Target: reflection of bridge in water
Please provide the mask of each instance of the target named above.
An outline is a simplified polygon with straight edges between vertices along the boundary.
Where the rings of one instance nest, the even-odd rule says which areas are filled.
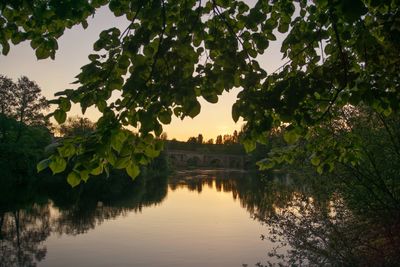
[[[245,161],[246,157],[244,155],[226,154],[221,154],[206,152],[195,151],[181,150],[166,150],[169,162],[173,165],[179,167],[189,166],[208,167],[236,168],[241,169],[245,168]]]

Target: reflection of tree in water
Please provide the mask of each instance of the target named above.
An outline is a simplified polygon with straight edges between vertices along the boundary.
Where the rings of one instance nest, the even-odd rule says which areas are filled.
[[[306,172],[294,175],[292,180],[287,174],[275,173],[271,179],[252,177],[248,174],[235,173],[202,172],[198,174],[188,174],[176,175],[171,181],[170,187],[173,191],[177,188],[184,188],[201,193],[203,186],[215,187],[217,191],[232,192],[232,197],[239,200],[243,208],[260,221],[266,224],[269,233],[263,237],[276,244],[276,250],[269,253],[271,257],[276,257],[285,266],[299,265],[324,266],[397,266],[400,261],[400,243],[399,236],[400,226],[398,222],[399,214],[395,212],[388,218],[389,211],[373,211],[387,217],[377,218],[372,217],[364,210],[370,208],[364,203],[373,203],[367,195],[360,193],[356,199],[354,190],[359,190],[356,184],[350,187],[340,188],[335,180],[339,177],[327,177],[312,175]],[[355,201],[359,202],[358,206],[354,206]],[[346,190],[353,190],[349,194]],[[362,198],[367,199],[362,202]]]
[[[282,210],[274,216],[261,218],[272,228],[269,234],[266,238],[275,242],[280,246],[283,244],[289,244],[292,248],[282,253],[275,251],[270,255],[282,258],[286,265],[299,265],[303,264],[315,266],[328,265],[334,263],[341,266],[367,266],[369,261],[363,262],[359,261],[363,258],[359,255],[372,256],[366,251],[372,249],[378,251],[378,247],[373,248],[373,243],[369,244],[369,237],[365,235],[366,226],[351,214],[340,197],[333,197],[328,207],[303,194],[297,193],[293,197]],[[367,245],[372,247],[367,249]]]
[[[146,178],[139,178],[133,184],[129,177],[121,176],[114,179],[99,180],[93,179],[73,194],[69,194],[62,196],[54,197],[54,203],[59,209],[59,216],[53,220],[52,224],[55,232],[62,234],[75,235],[84,233],[107,220],[114,219],[119,216],[124,216],[131,212],[141,212],[144,207],[148,207],[162,202],[167,193],[167,181],[166,176]]]
[[[170,185],[171,190],[175,190],[178,188],[187,188],[191,191],[196,191],[201,194],[204,185],[213,188],[215,182],[215,187],[218,192],[232,192],[232,198],[240,201],[241,206],[247,210],[252,215],[257,214],[267,216],[272,215],[277,207],[282,207],[287,200],[288,194],[283,189],[283,187],[278,188],[278,186],[270,181],[262,178],[258,176],[247,173],[239,172],[213,171],[198,171],[194,172],[185,172],[174,175],[170,180]]]
[[[391,266],[400,262],[399,255],[400,240],[397,238],[400,227],[394,223],[381,224],[379,220],[355,214],[354,202],[345,197],[345,191],[339,191],[337,185],[330,186],[326,179],[308,177],[297,179],[298,185],[286,175],[274,175],[275,180],[254,176],[247,173],[230,172],[202,171],[178,173],[169,179],[169,188],[173,190],[184,188],[201,193],[205,187],[213,188],[221,192],[231,192],[233,198],[255,218],[265,223],[271,231],[265,238],[275,241],[278,247],[284,245],[281,251],[271,252],[272,256],[285,256],[282,260],[285,265],[380,265],[384,263]],[[126,215],[130,212],[141,212],[143,208],[161,203],[166,196],[168,187],[166,177],[138,178],[133,184],[126,176],[107,179],[93,179],[76,189],[57,185],[46,189],[53,194],[49,196],[58,211],[57,215],[50,219],[49,207],[45,205],[34,205],[26,210],[20,210],[13,213],[0,213],[1,236],[1,266],[32,266],[45,257],[46,249],[40,244],[50,235],[50,222],[52,231],[62,234],[75,235],[85,233],[107,220]],[[394,221],[400,215],[393,214]]]
[[[28,209],[23,210],[23,209],[10,212],[0,212],[0,234],[0,266],[36,266],[36,262],[42,261],[46,254],[46,247],[41,243],[49,236],[51,231],[50,224],[50,213],[48,205],[33,205]]]
[[[284,265],[331,266],[398,266],[400,259],[400,246],[399,233],[398,214],[394,213],[391,219],[384,217],[378,219],[370,216],[364,211],[367,207],[364,202],[359,203],[358,207],[350,206],[351,200],[347,194],[346,190],[352,190],[352,197],[354,198],[357,187],[347,187],[341,188],[335,183],[338,177],[330,177],[317,176],[313,177],[299,177],[298,183],[291,186],[292,190],[287,201],[272,217],[257,213],[257,217],[268,225],[270,230],[265,238],[276,243],[277,250],[271,252],[269,256],[276,256]],[[279,250],[280,246],[284,249]]]
[[[122,216],[132,211],[139,212],[145,207],[156,205],[164,199],[167,193],[167,180],[165,176],[155,177],[139,177],[133,184],[129,178],[123,176],[106,179],[99,177],[75,190],[66,185],[64,178],[51,177],[51,182],[45,181],[43,186],[49,193],[52,204],[57,211],[50,216],[50,204],[46,203],[42,205],[35,204],[36,199],[47,199],[47,195],[33,190],[30,194],[36,196],[21,200],[16,204],[1,196],[0,203],[0,267],[23,266],[36,266],[36,263],[44,259],[46,255],[46,247],[41,244],[49,237],[51,232],[62,234],[75,235],[84,233],[107,220]],[[3,207],[16,207],[13,212],[1,211]]]

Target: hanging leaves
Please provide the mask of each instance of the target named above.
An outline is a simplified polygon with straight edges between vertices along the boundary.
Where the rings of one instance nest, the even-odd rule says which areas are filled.
[[[247,125],[246,149],[251,150],[257,142],[263,142],[266,132],[276,127],[295,125],[298,131],[289,131],[283,135],[288,144],[294,144],[329,120],[338,116],[337,111],[349,104],[356,105],[362,103],[382,112],[385,117],[397,111],[400,97],[398,88],[400,28],[398,22],[399,5],[391,1],[371,1],[351,0],[329,1],[300,1],[299,6],[290,1],[257,1],[252,8],[242,1],[112,1],[44,1],[29,3],[25,1],[10,1],[0,6],[0,51],[5,55],[10,51],[9,41],[15,44],[29,39],[38,59],[53,58],[58,47],[57,41],[66,29],[78,24],[87,27],[87,20],[99,7],[108,6],[115,16],[124,16],[129,20],[128,27],[121,30],[114,27],[103,30],[93,46],[94,52],[89,57],[90,63],[82,67],[76,78],[77,90],[60,92],[54,116],[58,123],[64,122],[71,103],[79,103],[83,112],[95,105],[102,114],[98,122],[98,131],[91,140],[84,139],[76,140],[77,151],[61,151],[62,157],[70,163],[83,160],[90,165],[89,169],[103,171],[108,164],[115,166],[125,145],[132,147],[136,155],[144,155],[149,144],[142,139],[148,132],[157,136],[162,133],[162,124],[170,124],[172,113],[180,118],[197,116],[202,110],[197,98],[201,96],[211,103],[217,102],[220,95],[234,87],[241,87],[242,91],[232,111],[232,117],[236,122],[241,116]],[[260,56],[280,34],[284,32],[281,52],[286,63],[268,75],[259,62]],[[127,134],[121,129],[128,126],[136,127],[141,134],[134,138],[136,143],[129,145]],[[158,154],[147,149],[146,158]],[[118,90],[120,97],[110,98]],[[331,165],[327,164],[322,170],[331,169]],[[126,163],[118,162],[120,167]]]

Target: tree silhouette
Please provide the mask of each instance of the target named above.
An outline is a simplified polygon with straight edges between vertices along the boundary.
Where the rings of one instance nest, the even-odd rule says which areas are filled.
[[[65,137],[70,137],[88,134],[94,131],[95,129],[95,124],[91,121],[89,119],[76,116],[77,117],[71,117],[67,119],[66,123],[60,125],[59,130],[60,134]]]
[[[218,135],[216,139],[215,145],[216,144],[223,144],[222,136],[220,135]]]
[[[0,116],[2,116],[1,123],[1,136],[3,140],[7,134],[5,127],[5,125],[11,122],[5,118],[12,118],[19,122],[19,126],[17,132],[14,142],[19,142],[24,130],[24,125],[37,126],[47,126],[48,121],[43,113],[49,106],[47,100],[42,96],[40,87],[34,82],[30,80],[25,76],[20,77],[16,84],[10,79],[4,76],[0,76],[0,97],[1,95],[0,106],[1,110]]]
[[[199,134],[197,138],[197,143],[199,144],[203,144],[203,135],[201,134]]]
[[[0,113],[1,115],[10,117],[16,104],[15,96],[15,92],[16,86],[14,82],[6,76],[0,75]]]
[[[15,111],[15,118],[21,123],[29,125],[41,125],[45,124],[46,120],[44,115],[42,111],[50,107],[47,101],[41,94],[41,90],[39,86],[33,81],[29,80],[26,76],[22,76],[18,81],[16,85],[14,94],[16,102]]]

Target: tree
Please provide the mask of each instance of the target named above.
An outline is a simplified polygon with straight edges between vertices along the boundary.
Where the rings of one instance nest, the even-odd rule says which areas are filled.
[[[187,143],[192,144],[196,144],[197,142],[197,138],[195,137],[189,137],[187,141]]]
[[[22,76],[18,81],[16,85],[14,93],[16,105],[14,108],[14,112],[13,116],[21,123],[28,125],[41,125],[46,124],[46,119],[42,111],[45,110],[49,107],[48,101],[41,94],[41,90],[39,86],[33,81],[29,80],[26,76]]]
[[[232,137],[233,143],[239,143],[239,136],[237,130],[235,130]]]
[[[203,135],[201,134],[199,134],[197,138],[197,143],[199,144],[203,144]]]
[[[15,86],[16,86],[12,80],[6,76],[0,75],[0,114],[6,116],[11,116],[13,107],[15,106],[15,95],[14,97]]]
[[[0,75],[0,113],[1,119],[0,140],[5,143],[6,136],[10,135],[10,129],[12,132],[13,119],[19,122],[19,126],[15,130],[16,135],[14,135],[13,142],[17,142],[20,141],[24,129],[26,129],[25,125],[36,126],[48,126],[48,119],[44,116],[43,111],[49,107],[47,100],[41,95],[41,89],[35,82],[31,81],[25,76],[20,77],[16,84],[10,79],[5,76]]]
[[[215,144],[219,144],[219,145],[223,143],[222,139],[222,135],[218,135],[216,139],[216,140]]]
[[[234,143],[231,135],[227,134],[226,133],[223,137],[223,144],[224,144],[228,145]]]
[[[51,136],[50,131],[46,128],[47,124],[47,120],[42,112],[44,108],[48,107],[47,101],[41,96],[39,86],[25,77],[21,77],[16,84],[9,78],[0,75],[0,166],[3,178],[10,177],[14,181],[21,181],[24,179],[31,179],[37,163],[44,155],[44,149],[51,141]]]
[[[285,139],[294,149],[302,137],[313,138],[324,123],[337,117],[341,109],[347,105],[368,105],[385,116],[399,111],[399,56],[400,30],[398,23],[399,4],[396,0],[374,1],[350,0],[288,1],[257,1],[253,8],[240,0],[138,1],[81,1],[64,2],[50,1],[33,2],[7,1],[0,4],[1,15],[0,40],[3,55],[10,50],[9,41],[15,44],[29,39],[38,59],[56,56],[57,40],[66,29],[78,24],[87,25],[86,19],[95,13],[97,8],[107,5],[116,16],[125,16],[130,23],[123,32],[114,27],[104,30],[94,45],[95,53],[88,56],[91,62],[83,67],[75,82],[81,85],[75,90],[67,90],[57,93],[58,98],[51,103],[59,105],[53,115],[59,123],[64,122],[71,102],[80,103],[83,111],[94,105],[103,114],[97,125],[99,130],[79,148],[90,153],[68,155],[62,154],[53,155],[50,161],[59,166],[52,171],[63,171],[66,161],[78,167],[83,162],[91,162],[73,175],[79,182],[83,173],[115,167],[110,157],[121,160],[128,157],[120,167],[125,167],[130,174],[137,174],[138,165],[135,158],[142,158],[145,163],[158,153],[160,146],[154,137],[162,134],[162,124],[170,123],[172,114],[180,118],[196,116],[200,111],[199,96],[213,103],[218,102],[218,96],[234,87],[241,87],[237,102],[232,106],[232,117],[236,122],[241,116],[247,124],[243,142],[248,151],[254,149],[256,142],[265,143],[269,132],[276,127],[286,127]],[[281,50],[287,62],[279,69],[269,74],[260,66],[257,57],[267,49],[270,41],[276,40],[276,31],[287,35],[282,43]],[[348,149],[332,143],[333,150],[345,161]],[[140,134],[136,136],[130,135],[122,126],[136,126]],[[114,90],[122,91],[120,99],[111,102],[110,98]],[[122,147],[135,152],[121,154]],[[147,148],[137,150],[138,143]],[[95,143],[99,149],[91,149]],[[282,157],[289,162],[291,157]]]
[[[66,123],[60,125],[59,131],[62,136],[66,137],[70,137],[88,134],[92,133],[96,128],[94,123],[87,118],[77,116],[75,117],[71,117],[67,119]]]

